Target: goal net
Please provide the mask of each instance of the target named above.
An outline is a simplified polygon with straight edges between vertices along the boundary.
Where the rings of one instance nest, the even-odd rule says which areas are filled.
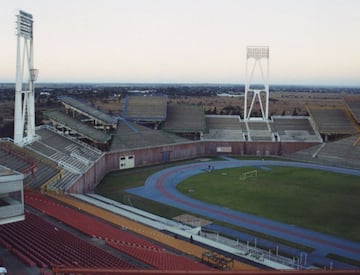
[[[241,175],[239,179],[241,180],[245,180],[249,178],[253,178],[257,177],[258,173],[257,174],[257,170],[253,170],[251,171],[245,172]]]

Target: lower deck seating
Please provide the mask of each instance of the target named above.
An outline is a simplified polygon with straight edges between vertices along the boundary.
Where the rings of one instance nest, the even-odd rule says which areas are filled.
[[[25,220],[20,222],[7,224],[0,227],[0,243],[11,249],[22,261],[31,266],[35,265],[41,268],[57,266],[62,265],[68,267],[99,268],[136,269],[136,267],[119,258],[118,258],[99,248],[94,246],[66,231],[57,227],[32,213],[27,212]]]
[[[145,250],[150,250],[154,253],[163,253],[160,255],[167,255],[159,258],[166,260],[169,257],[175,256],[160,246],[139,237],[129,232],[125,226],[124,226],[122,230],[86,214],[64,205],[38,193],[25,192],[25,203],[51,216],[60,220],[66,224],[92,237],[103,239],[109,242],[121,244],[122,246],[120,250],[132,256],[136,256],[133,251],[136,247]],[[209,267],[193,261],[185,257],[176,256],[177,261],[181,262],[190,270],[209,270]],[[137,259],[155,267],[168,267],[165,262],[157,263],[159,259],[154,257],[146,260],[142,258]],[[174,264],[173,266],[179,267]]]
[[[196,262],[192,262],[185,258],[181,256],[162,251],[146,248],[147,247],[136,246],[129,244],[125,244],[117,242],[106,242],[109,246],[119,250],[131,256],[141,260],[157,269],[162,270],[204,270],[204,265]]]

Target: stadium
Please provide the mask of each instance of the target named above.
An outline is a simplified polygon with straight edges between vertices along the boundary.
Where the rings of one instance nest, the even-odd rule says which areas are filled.
[[[22,127],[15,126],[14,140],[7,138],[0,141],[0,261],[10,274],[254,274],[261,272],[275,274],[280,270],[285,270],[290,274],[322,274],[325,269],[331,269],[333,274],[358,273],[360,244],[292,227],[268,220],[256,219],[245,214],[217,208],[201,202],[187,202],[174,191],[176,184],[193,175],[208,172],[206,168],[223,169],[241,166],[298,166],[358,175],[360,155],[359,134],[360,101],[346,101],[345,109],[310,107],[308,116],[268,116],[268,86],[263,90],[249,88],[247,92],[254,97],[243,118],[239,116],[205,115],[202,106],[170,105],[166,95],[127,95],[120,117],[111,116],[77,98],[66,96],[58,97],[63,105],[62,110],[48,110],[45,114],[49,123],[34,128],[31,113],[34,109],[31,93],[23,119],[15,119],[15,125],[20,123]],[[173,163],[170,167],[150,176],[142,187],[129,190],[132,194],[158,200],[165,205],[184,204],[184,213],[194,214],[184,219],[169,219],[96,194],[94,190],[109,172]],[[255,244],[248,244],[251,233],[239,234],[232,229],[200,220],[197,216],[211,217],[211,213],[228,218],[229,225],[238,222],[254,231],[265,232],[279,239],[291,236],[295,242],[314,247],[319,254],[284,245],[284,254],[269,251],[269,247],[278,247],[275,241],[270,242],[264,238],[255,238]],[[254,47],[248,51],[249,58],[262,58],[268,54],[262,46],[258,52]],[[338,254],[351,261],[331,260],[321,250],[324,246],[329,253]],[[33,89],[35,79],[33,68],[29,66],[30,78],[29,91]],[[258,160],[241,161],[233,159],[239,156],[253,156]],[[262,117],[250,117],[254,107],[261,111]],[[30,14],[20,13],[19,17],[29,23]],[[190,164],[178,163],[192,159]],[[205,234],[202,228],[207,226],[209,230]],[[268,161],[268,157],[282,158]],[[16,92],[23,93],[19,85]],[[218,162],[211,158],[222,158]]]

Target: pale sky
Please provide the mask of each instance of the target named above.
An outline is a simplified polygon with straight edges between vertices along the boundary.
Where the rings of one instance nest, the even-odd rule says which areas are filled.
[[[360,1],[356,0],[50,0],[0,0],[0,82],[14,82],[16,55],[15,15],[19,8],[34,15],[34,65],[40,70],[38,82],[108,82],[137,83],[148,82],[165,83],[169,82],[188,83],[245,83],[246,45],[264,45],[270,47],[270,83],[277,84],[360,85]]]

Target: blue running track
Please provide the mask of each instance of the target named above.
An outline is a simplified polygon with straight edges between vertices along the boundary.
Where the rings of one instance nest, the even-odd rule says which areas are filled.
[[[214,161],[183,165],[165,169],[154,174],[147,178],[144,186],[135,188],[128,189],[127,192],[134,194],[181,209],[241,227],[260,232],[282,239],[314,248],[314,252],[308,254],[308,266],[315,263],[328,266],[331,260],[332,267],[337,269],[344,268],[349,269],[354,267],[325,258],[326,254],[331,253],[344,256],[353,259],[360,260],[360,243],[353,242],[329,235],[291,225],[278,222],[252,215],[211,204],[193,199],[177,191],[176,185],[188,177],[207,171],[209,165],[214,167],[214,169],[220,169],[238,167],[259,167],[259,169],[264,169],[264,167],[281,166],[307,168],[360,176],[360,171],[336,167],[305,163],[281,161],[259,160],[236,160],[228,158],[226,161]],[[294,253],[294,249],[288,248],[288,252]],[[238,239],[243,240],[239,232]],[[272,243],[270,248],[274,248]],[[258,239],[260,242],[265,240]]]

